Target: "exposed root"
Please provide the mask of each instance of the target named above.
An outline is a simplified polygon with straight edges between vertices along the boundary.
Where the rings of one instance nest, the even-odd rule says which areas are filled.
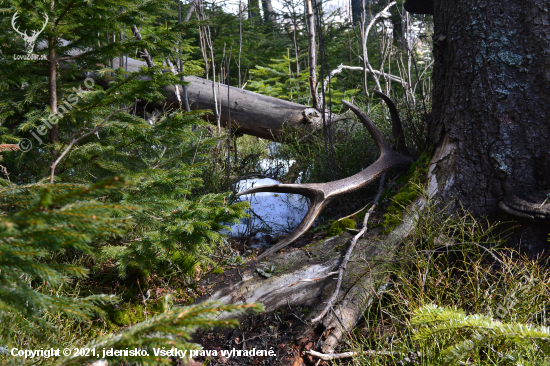
[[[550,202],[548,201],[549,195],[542,192],[537,192],[531,194],[524,198],[519,197],[515,195],[509,195],[504,200],[499,203],[499,208],[509,214],[516,217],[526,219],[533,221],[550,221]]]

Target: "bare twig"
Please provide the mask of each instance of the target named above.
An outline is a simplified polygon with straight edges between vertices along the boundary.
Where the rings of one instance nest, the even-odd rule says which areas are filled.
[[[386,13],[391,6],[396,5],[396,1],[392,1],[391,3],[387,5],[384,9],[373,17],[365,30],[364,25],[365,12],[363,10],[361,25],[361,36],[363,56],[362,59],[363,63],[364,77],[364,84],[365,92],[367,92],[367,81],[366,76],[367,70],[372,75],[378,90],[382,90],[378,78],[373,77],[376,73],[372,67],[368,59],[367,41],[369,33],[372,27],[381,16]]]
[[[353,237],[351,241],[348,249],[339,267],[338,272],[338,279],[336,287],[334,292],[324,309],[319,316],[311,320],[312,323],[316,323],[320,321],[327,313],[331,309],[333,304],[336,300],[338,296],[341,286],[346,266],[349,260],[355,246],[359,238],[363,236],[367,229],[367,225],[370,214],[375,209],[382,194],[385,180],[385,174],[383,174],[380,180],[379,190],[372,206],[367,212],[363,221],[363,226],[361,230]]]
[[[337,68],[331,71],[329,75],[325,78],[324,89],[324,94],[329,83],[329,79],[335,75],[340,73],[344,70],[357,71],[363,71],[363,67],[357,66],[351,66],[340,64]],[[387,73],[376,70],[372,70],[373,75],[381,76],[387,78],[392,81],[399,83],[405,88],[408,88],[408,84],[405,80],[400,77]]]
[[[154,64],[150,55],[146,49],[142,47],[141,51],[141,55],[140,56],[144,59],[147,64],[148,67],[152,67],[155,65]],[[133,24],[132,27],[132,31],[136,39],[141,41],[142,37],[140,33],[135,24]]]

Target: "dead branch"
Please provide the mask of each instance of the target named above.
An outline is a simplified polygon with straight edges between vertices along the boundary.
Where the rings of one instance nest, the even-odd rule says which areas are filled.
[[[148,67],[152,67],[155,65],[154,64],[150,55],[146,49],[142,47],[141,52],[141,56],[145,61],[146,62]],[[142,37],[138,29],[134,23],[132,26],[132,31],[136,39],[140,41],[142,40]]]
[[[361,230],[353,237],[351,241],[348,249],[339,267],[338,274],[338,279],[336,287],[333,294],[327,303],[324,309],[319,316],[311,320],[312,323],[316,323],[320,321],[332,307],[333,303],[337,298],[340,291],[345,270],[347,264],[354,249],[358,239],[362,237],[365,233],[367,229],[367,225],[369,217],[371,213],[376,207],[381,196],[383,191],[385,179],[385,174],[383,174],[381,178],[378,192],[373,204],[370,208],[365,215],[363,222],[363,226]]]
[[[363,57],[362,58],[363,63],[364,79],[365,92],[367,92],[367,87],[366,75],[367,69],[370,74],[374,76],[376,74],[370,63],[368,59],[368,54],[367,43],[368,35],[372,27],[376,22],[391,6],[396,5],[396,1],[392,1],[391,3],[386,6],[383,10],[375,15],[370,22],[366,28],[364,28],[364,21],[365,13],[363,10],[361,25],[360,24],[361,32],[361,37]],[[378,78],[373,77],[378,90],[382,90]]]

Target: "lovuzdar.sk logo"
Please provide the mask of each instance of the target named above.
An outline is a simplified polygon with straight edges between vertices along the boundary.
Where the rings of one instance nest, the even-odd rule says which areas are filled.
[[[49,21],[48,15],[44,13],[45,19],[42,29],[38,30],[31,30],[28,36],[27,31],[21,32],[16,24],[18,17],[18,12],[16,12],[12,18],[11,24],[13,29],[20,35],[21,35],[25,43],[25,47],[26,55],[14,55],[14,60],[47,60],[46,55],[39,55],[33,53],[37,38],[42,32],[45,28]]]

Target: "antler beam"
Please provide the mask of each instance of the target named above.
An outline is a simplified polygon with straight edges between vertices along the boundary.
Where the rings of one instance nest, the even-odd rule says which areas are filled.
[[[346,101],[341,101],[354,112],[373,138],[381,153],[377,161],[364,170],[350,177],[335,181],[324,183],[300,184],[281,184],[260,186],[238,193],[239,196],[262,192],[270,192],[300,194],[311,200],[309,210],[297,228],[287,237],[260,255],[259,259],[286,247],[297,239],[309,229],[326,204],[335,197],[358,190],[374,181],[390,169],[407,169],[412,162],[404,141],[401,123],[397,110],[392,100],[381,92],[375,91],[388,105],[392,119],[394,136],[399,153],[394,151],[374,124],[362,111],[352,104]]]

